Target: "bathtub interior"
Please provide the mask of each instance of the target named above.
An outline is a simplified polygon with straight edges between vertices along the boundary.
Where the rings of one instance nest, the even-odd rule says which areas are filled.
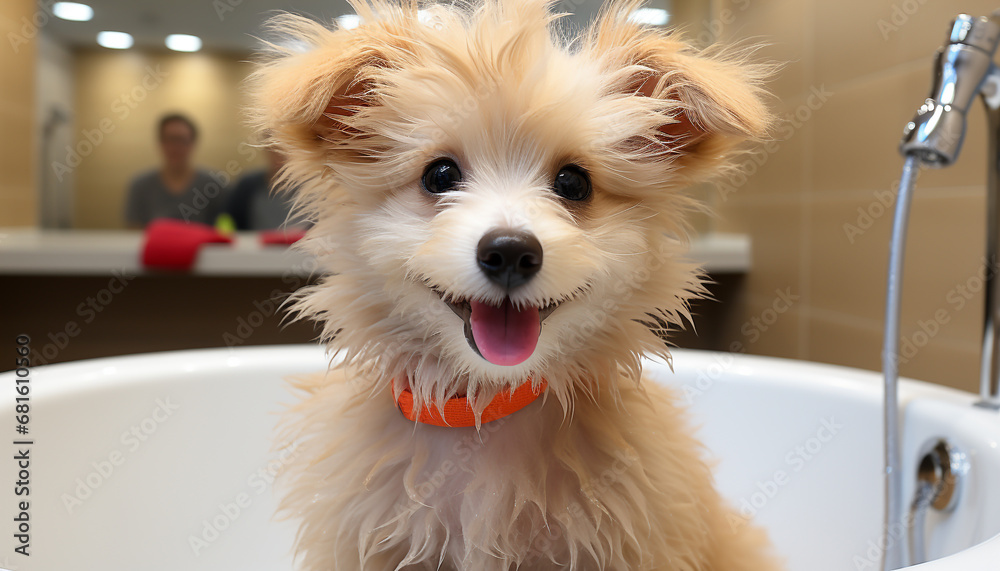
[[[786,558],[789,570],[880,569],[885,541],[899,541],[904,530],[883,534],[882,378],[881,374],[840,367],[777,359],[702,352],[677,352],[674,371],[655,365],[647,369],[654,378],[676,388],[682,403],[687,403],[710,457],[717,458],[717,485],[739,511],[767,528],[778,552]],[[1000,421],[996,413],[974,407],[972,395],[909,380],[900,387],[900,401],[903,405],[903,498],[908,505],[913,495],[919,452],[925,443],[944,437],[966,455],[970,465],[953,511],[929,513],[926,524],[928,571],[932,569],[961,569],[945,558],[1000,534],[1000,496],[998,492]]]
[[[687,362],[687,354],[675,355],[676,375],[662,368],[648,367],[651,375],[668,384],[678,386],[681,402],[689,405],[693,421],[699,428],[699,437],[718,464],[716,469],[717,485],[739,512],[767,528],[778,553],[785,557],[789,570],[849,570],[854,553],[864,554],[864,543],[870,538],[878,540],[882,513],[881,466],[881,417],[877,395],[860,394],[848,385],[821,386],[792,371],[792,376],[770,375],[756,367],[743,366],[733,355],[713,354],[710,359]]]
[[[328,360],[317,347],[198,351],[131,357],[37,368],[33,376],[31,492],[31,559],[18,568],[37,570],[77,569],[83,561],[108,571],[131,569],[290,569],[294,524],[271,518],[276,504],[268,472],[295,452],[271,448],[277,410],[294,399],[281,380],[287,375],[324,369]],[[721,354],[676,351],[673,373],[663,364],[648,363],[650,379],[673,386],[717,467],[717,485],[738,509],[766,528],[790,570],[877,569],[881,531],[881,415],[877,375],[837,368]],[[907,391],[905,467],[916,466],[915,450],[928,437],[945,434],[968,453],[972,468],[955,512],[945,518],[931,517],[931,557],[949,555],[1000,532],[1000,500],[994,485],[1000,472],[998,423],[985,412],[970,409],[965,395],[934,389]],[[0,470],[0,489],[14,489],[12,470]],[[16,533],[9,519],[2,524],[5,538]],[[3,402],[0,417],[9,418],[10,406]]]

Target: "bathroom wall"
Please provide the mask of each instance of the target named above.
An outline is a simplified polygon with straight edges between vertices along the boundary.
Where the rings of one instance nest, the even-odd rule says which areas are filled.
[[[4,125],[4,133],[0,140],[0,220],[0,226],[30,226],[36,223],[37,212],[36,201],[35,142],[34,131],[35,109],[35,69],[36,41],[39,27],[35,21],[35,2],[31,0],[4,0],[0,5],[0,77],[0,125]]]
[[[888,248],[894,200],[902,161],[897,151],[902,129],[929,91],[933,51],[941,45],[950,19],[962,11],[982,16],[997,8],[996,2],[964,0],[828,1],[818,0],[716,0],[712,25],[723,30],[722,40],[768,41],[758,56],[786,63],[770,85],[775,95],[772,104],[782,117],[772,142],[744,158],[743,172],[720,182],[715,197],[719,230],[751,233],[753,241],[753,269],[726,327],[728,338],[748,352],[879,370]],[[922,172],[912,207],[904,285],[901,371],[905,375],[977,392],[983,300],[982,277],[985,228],[986,117],[978,106],[971,114],[965,147],[959,162],[946,170]]]
[[[250,131],[244,124],[241,110],[246,103],[239,84],[251,70],[245,56],[198,53],[191,54],[127,50],[85,49],[77,52],[75,63],[76,105],[76,146],[55,157],[67,167],[59,171],[75,179],[75,228],[119,228],[125,226],[122,217],[125,194],[130,181],[138,172],[158,166],[159,161],[156,134],[159,119],[165,113],[179,111],[189,115],[199,127],[199,140],[194,162],[228,180],[265,164],[263,154],[248,145]]]

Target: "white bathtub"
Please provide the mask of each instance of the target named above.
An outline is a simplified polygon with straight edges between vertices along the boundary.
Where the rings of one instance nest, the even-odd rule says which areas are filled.
[[[87,361],[36,368],[31,374],[30,463],[30,558],[15,553],[15,521],[5,514],[19,513],[15,491],[17,446],[7,445],[0,464],[1,568],[32,571],[99,570],[105,571],[212,570],[270,571],[293,568],[289,553],[294,529],[290,523],[270,521],[275,504],[267,472],[281,461],[269,448],[276,411],[292,399],[282,383],[283,376],[325,368],[327,361],[319,347],[303,346],[176,352]],[[877,373],[777,359],[677,350],[674,374],[664,364],[648,363],[647,370],[654,381],[681,387],[691,406],[703,440],[719,462],[717,473],[720,490],[767,528],[790,570],[814,571],[879,568],[882,511],[880,377]],[[904,380],[900,397],[905,406],[904,475],[910,485],[919,447],[930,437],[946,436],[968,455],[971,467],[955,511],[946,517],[929,516],[929,563],[919,566],[922,571],[1000,569],[1000,435],[1000,416],[972,407],[973,395]],[[13,441],[14,373],[0,375],[0,430]]]

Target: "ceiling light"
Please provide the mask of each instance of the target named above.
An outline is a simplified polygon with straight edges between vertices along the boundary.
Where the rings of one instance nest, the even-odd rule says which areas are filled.
[[[669,15],[667,11],[663,9],[649,8],[640,8],[631,13],[629,17],[630,21],[640,24],[658,26],[662,26],[667,24],[669,20]]]
[[[84,4],[72,2],[56,2],[53,6],[53,14],[57,17],[65,20],[76,21],[88,21],[93,18],[94,12],[91,6]]]
[[[98,44],[106,48],[115,49],[129,49],[134,43],[134,39],[130,34],[122,32],[108,31],[98,32],[97,39]]]
[[[188,52],[196,52],[200,50],[202,46],[202,41],[198,36],[183,34],[172,34],[167,36],[165,43],[168,48],[175,51]]]
[[[339,26],[344,29],[353,29],[359,26],[361,22],[360,16],[355,14],[346,14],[336,18],[336,21]]]

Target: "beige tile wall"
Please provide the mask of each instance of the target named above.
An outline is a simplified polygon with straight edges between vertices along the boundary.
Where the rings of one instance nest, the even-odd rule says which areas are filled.
[[[771,83],[775,107],[784,119],[773,152],[758,151],[759,168],[717,202],[718,229],[752,234],[754,265],[728,337],[746,342],[745,325],[766,316],[775,322],[746,348],[751,352],[879,370],[889,236],[894,195],[902,161],[896,150],[902,129],[929,90],[932,54],[941,45],[949,20],[962,11],[984,16],[1000,5],[982,0],[933,1],[717,0],[714,9],[718,18],[726,20],[724,42],[753,38],[769,43],[760,54],[788,64]],[[972,112],[963,157],[950,169],[922,172],[913,205],[905,269],[902,327],[904,339],[915,343],[901,369],[905,375],[977,392],[983,297],[977,273],[982,265],[985,231],[986,130],[983,110]],[[785,313],[768,312],[781,289],[800,297]]]
[[[30,226],[36,223],[34,113],[35,64],[37,29],[35,22],[36,6],[34,0],[4,0],[0,5],[0,36],[3,40],[0,50],[0,125],[4,125],[4,133],[0,140],[0,226]]]

